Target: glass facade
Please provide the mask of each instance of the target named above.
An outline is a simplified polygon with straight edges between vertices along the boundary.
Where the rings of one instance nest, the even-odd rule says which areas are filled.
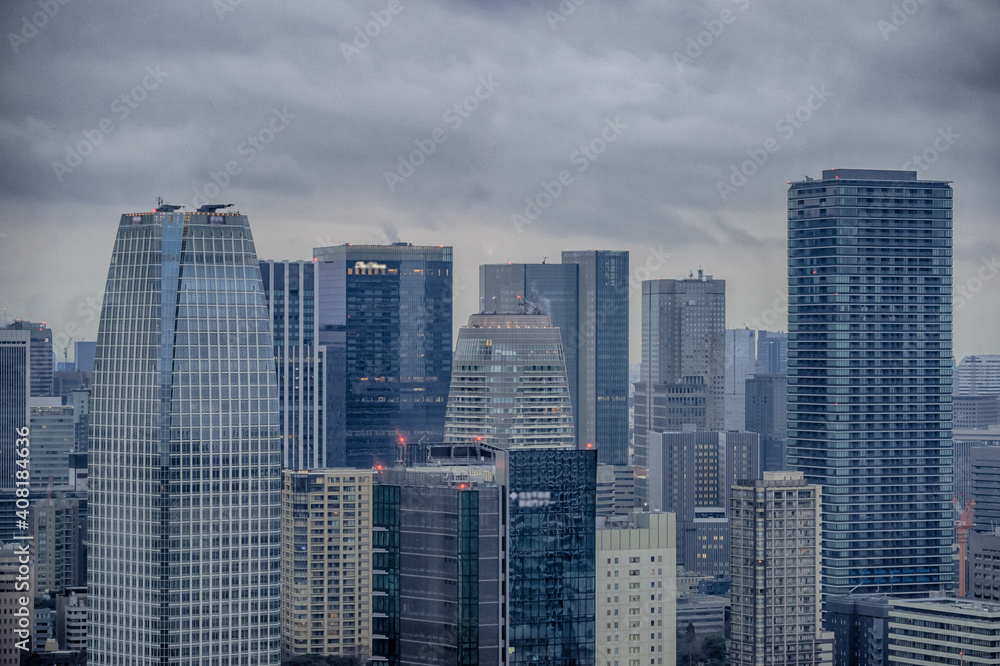
[[[5,520],[7,512],[0,518],[0,530],[13,529],[13,511],[15,480],[17,432],[29,424],[30,368],[30,333],[26,331],[0,329],[0,491],[10,491],[9,496],[11,507],[9,522]]]
[[[952,188],[946,181],[918,181],[914,171],[824,170],[822,179],[790,183],[788,191],[788,244],[789,333],[788,344],[788,465],[803,472],[807,481],[824,487],[822,579],[824,594],[881,592],[899,596],[916,596],[950,589],[953,583],[954,514],[949,501],[952,494]]]
[[[578,372],[579,398],[574,404],[574,413],[577,417],[581,448],[592,442],[597,449],[599,463],[615,465],[629,465],[628,440],[628,399],[629,391],[628,368],[629,308],[629,251],[594,250],[562,252],[562,263],[579,265],[579,340],[578,344],[579,366]]]
[[[498,473],[504,484],[502,498],[506,505],[507,523],[507,663],[555,666],[594,666],[595,660],[596,450],[557,449],[521,449],[498,453]]]
[[[327,390],[326,409],[328,465],[368,468],[376,464],[391,465],[399,458],[399,445],[420,440],[441,441],[445,409],[451,377],[452,339],[452,248],[414,246],[403,242],[390,245],[346,245],[314,249],[319,271],[318,311],[320,344],[327,348]]]
[[[127,666],[165,664],[232,666],[279,663],[280,469],[277,392],[270,316],[265,302],[257,257],[246,216],[238,214],[155,212],[122,215],[113,250],[97,339],[89,474],[90,506],[89,589],[93,607],[88,659],[94,664]]]
[[[548,316],[552,326],[558,328],[564,352],[570,400],[573,414],[578,416],[579,328],[578,316],[579,304],[578,281],[578,266],[571,264],[498,264],[480,266],[480,297],[484,313],[525,313],[526,298],[539,307],[542,313]],[[580,443],[579,419],[574,419],[574,440]]]
[[[325,370],[325,348],[318,345],[318,321],[315,310],[318,275],[315,262],[297,261],[289,262],[261,261],[260,266],[265,294],[273,321],[274,354],[277,372],[279,404],[281,420],[282,464],[284,469],[305,470],[328,467],[332,455],[327,446],[327,429],[324,417],[326,379]]]
[[[394,666],[401,663],[400,616],[400,488],[376,484],[373,488],[372,555],[372,591],[373,595],[372,618],[372,657],[375,662]]]
[[[470,315],[469,324],[460,330],[456,347],[452,385],[448,398],[444,442],[449,443],[477,443],[493,447],[508,448],[536,446],[574,446],[573,419],[567,384],[565,360],[559,330],[551,325],[545,314],[527,314],[487,315]]]

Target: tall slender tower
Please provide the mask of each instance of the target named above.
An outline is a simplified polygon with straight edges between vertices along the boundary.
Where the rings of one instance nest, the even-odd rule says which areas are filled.
[[[789,279],[788,410],[788,467],[803,472],[807,482],[824,487],[822,578],[824,594],[881,592],[897,596],[917,596],[949,589],[953,585],[952,436],[951,390],[952,356],[952,188],[946,181],[918,181],[916,171],[824,170],[822,180],[795,181],[788,186]]]
[[[91,517],[90,590],[93,608],[90,659],[92,664],[128,666],[162,664],[279,664],[280,578],[280,452],[276,377],[270,318],[264,296],[258,261],[246,216],[215,211],[209,207],[190,214],[162,205],[158,211],[122,215],[113,251],[97,340],[89,473]]]

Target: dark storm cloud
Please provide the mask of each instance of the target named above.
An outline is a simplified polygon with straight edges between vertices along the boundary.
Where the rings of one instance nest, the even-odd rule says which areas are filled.
[[[515,2],[456,0],[286,3],[230,0],[151,3],[66,1],[27,38],[22,33],[42,6],[37,2],[4,2],[0,14],[7,52],[0,65],[0,151],[0,268],[5,304],[28,318],[72,319],[79,304],[102,287],[115,219],[122,211],[151,207],[157,195],[190,206],[206,200],[236,202],[251,218],[262,256],[306,258],[316,244],[397,239],[456,245],[457,281],[469,287],[456,300],[456,322],[475,309],[475,265],[499,260],[534,261],[568,247],[630,247],[638,267],[663,243],[672,252],[659,277],[676,277],[699,265],[729,281],[731,321],[750,319],[768,307],[784,281],[785,181],[834,167],[900,168],[915,157],[934,156],[919,175],[956,181],[956,280],[979,269],[983,248],[996,248],[997,113],[1000,9],[995,3],[870,2],[851,6],[739,0],[678,3],[582,0]],[[958,351],[966,354],[961,327],[997,329],[999,277],[956,319]],[[52,285],[25,288],[18,279],[52,246],[65,253],[52,271]],[[518,226],[511,219],[548,198],[531,224]]]

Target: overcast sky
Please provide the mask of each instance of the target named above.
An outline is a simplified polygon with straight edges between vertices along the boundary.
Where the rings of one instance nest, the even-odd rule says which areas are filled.
[[[74,0],[8,1],[0,4],[0,91],[0,302],[9,316],[49,322],[58,341],[96,337],[100,298],[120,213],[152,210],[159,195],[174,204],[234,203],[250,220],[261,258],[309,259],[315,246],[394,241],[455,246],[455,325],[477,310],[479,263],[557,261],[562,249],[630,249],[632,280],[682,277],[699,268],[726,280],[728,325],[785,329],[786,183],[832,168],[913,168],[924,178],[954,181],[954,283],[965,292],[955,314],[955,354],[1000,353],[1000,235],[996,212],[1000,206],[1000,4],[994,1],[825,3],[766,0],[683,2],[636,0],[374,0],[370,2],[245,0],[130,2]],[[632,289],[632,357],[637,362],[640,340],[638,289]]]

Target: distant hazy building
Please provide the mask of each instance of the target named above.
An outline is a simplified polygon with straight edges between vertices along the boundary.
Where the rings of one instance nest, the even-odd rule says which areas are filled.
[[[283,474],[282,506],[281,609],[281,649],[283,661],[306,654],[359,656],[366,659],[371,652],[372,593],[372,498],[373,472],[344,468],[296,472],[288,469]]]
[[[699,271],[698,279],[676,280],[647,280],[642,282],[642,360],[640,381],[635,386],[634,464],[636,468],[637,493],[642,501],[646,499],[647,454],[646,435],[648,431],[681,430],[687,424],[703,430],[723,431],[725,424],[725,280],[715,280]]]
[[[542,314],[479,314],[470,316],[468,324],[460,329],[455,352],[451,388],[448,397],[444,442],[479,444],[505,449],[544,446],[574,446],[573,418],[566,375],[565,358],[559,330],[551,325],[547,316]]]
[[[754,374],[760,375],[765,374],[773,375],[782,374],[787,374],[788,366],[788,333],[760,330],[757,333],[757,356]]]
[[[635,513],[622,519],[597,525],[596,586],[596,663],[602,666],[613,666],[615,662],[624,663],[634,660],[672,665],[676,663],[676,563],[675,528],[672,514]]]
[[[689,625],[693,626],[697,635],[702,636],[709,634],[724,634],[726,627],[726,617],[731,608],[731,600],[721,596],[692,593],[679,596],[676,603],[676,630],[683,634]]]
[[[976,503],[974,513],[975,531],[990,534],[1000,527],[1000,446],[974,446],[970,448],[971,488],[971,497]]]
[[[1000,602],[1000,532],[986,533],[971,531],[968,536],[967,554],[968,560],[967,568],[969,579],[968,591],[966,596],[970,598]]]
[[[985,429],[992,425],[1000,424],[1000,394],[995,395],[987,394],[980,394],[976,395],[953,395],[954,429]]]
[[[76,425],[73,406],[61,404],[58,398],[34,399],[30,410],[31,438],[31,461],[30,468],[32,493],[41,493],[50,488],[68,489],[70,472],[69,456],[74,451],[76,438]]]
[[[758,374],[746,381],[746,431],[760,434],[763,460],[762,465],[763,469],[769,471],[778,471],[786,469],[787,425],[787,376],[783,374],[778,375]]]
[[[51,329],[47,327],[44,322],[38,323],[16,320],[5,327],[7,331],[28,331],[30,338],[30,394],[34,397],[46,397],[52,395],[52,386],[54,366],[54,360]]]
[[[1000,604],[990,602],[948,598],[929,598],[925,599],[894,599],[890,601],[889,638],[890,664],[932,665],[947,664],[988,664],[1000,662]]]
[[[755,374],[756,360],[756,346],[755,331],[748,329],[726,329],[725,334],[725,373],[724,377],[725,393],[725,422],[724,429],[728,431],[746,431],[746,381]]]
[[[629,466],[618,466],[599,463],[597,469],[597,516],[606,516],[623,515],[633,512],[635,505],[635,481],[633,468]]]
[[[889,666],[889,647],[888,630],[890,601],[888,596],[881,595],[832,595],[825,598],[825,629],[834,633],[833,666]]]
[[[387,245],[343,245],[313,249],[319,275],[316,309],[319,326],[319,344],[326,347],[327,386],[325,420],[327,424],[327,465],[369,468],[376,464],[393,465],[400,442],[441,441],[451,373],[452,349],[452,248],[447,246],[415,246],[406,242]]]
[[[19,437],[18,431],[29,425],[29,402],[31,394],[31,332],[22,330],[0,329],[0,491],[7,490],[13,491],[15,479],[16,441]]]
[[[328,429],[325,419],[327,377],[326,372],[326,348],[319,344],[319,319],[316,313],[316,296],[319,290],[319,272],[315,261],[261,261],[260,266],[265,295],[273,322],[273,338],[277,373],[282,445],[282,468],[302,471],[332,466],[334,455],[327,447]]]
[[[822,572],[824,594],[883,592],[893,595],[917,596],[950,590],[955,580],[951,548],[954,541],[954,514],[952,506],[952,187],[946,180],[919,181],[915,171],[836,169],[822,171],[822,180],[806,179],[789,183],[787,193],[789,318],[788,383],[788,467],[803,472],[808,482],[824,487]]]
[[[750,666],[777,662],[793,664],[832,664],[832,634],[822,631],[819,575],[821,495],[819,487],[807,484],[800,472],[765,472],[763,480],[746,481],[732,488],[732,637],[730,663],[734,666]]]
[[[971,355],[963,358],[957,368],[955,386],[957,395],[1000,395],[1000,355]]]
[[[36,570],[37,590],[54,592],[79,585],[83,563],[81,559],[81,535],[80,525],[81,499],[61,494],[57,497],[35,499],[30,513],[31,533],[34,537],[35,550],[33,557]]]

